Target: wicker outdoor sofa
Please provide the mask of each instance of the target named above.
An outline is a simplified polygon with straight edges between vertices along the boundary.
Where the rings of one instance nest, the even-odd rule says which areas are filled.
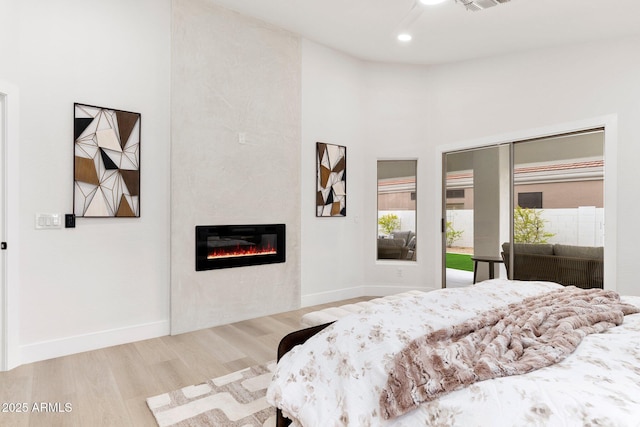
[[[514,248],[514,280],[550,281],[559,283],[563,285],[574,285],[581,288],[603,288],[603,257],[604,251],[603,247],[592,247],[557,244],[535,244],[515,243]],[[504,242],[502,256],[508,272],[509,269],[509,244]]]

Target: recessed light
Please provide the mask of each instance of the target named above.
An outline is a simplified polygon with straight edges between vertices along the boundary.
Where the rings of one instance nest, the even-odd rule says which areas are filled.
[[[406,33],[402,33],[397,36],[398,41],[407,42],[412,40],[412,36],[410,34]]]
[[[448,0],[420,0],[420,1],[422,4],[431,6],[432,5],[436,5],[444,2]]]

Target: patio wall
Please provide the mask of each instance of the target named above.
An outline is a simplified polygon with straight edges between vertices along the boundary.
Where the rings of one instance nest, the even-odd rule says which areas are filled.
[[[379,210],[378,213],[378,218],[384,215],[389,214],[393,214],[397,215],[400,221],[400,227],[399,231],[411,231],[416,232],[416,210]],[[380,235],[384,234],[378,226],[378,234]]]
[[[556,234],[549,239],[548,243],[559,243],[586,246],[602,246],[604,239],[604,208],[585,207],[570,209],[543,209],[541,215],[545,222],[545,231]],[[473,210],[448,210],[447,215],[447,221],[452,221],[454,230],[463,231],[462,238],[454,242],[454,246],[467,247],[473,247]]]

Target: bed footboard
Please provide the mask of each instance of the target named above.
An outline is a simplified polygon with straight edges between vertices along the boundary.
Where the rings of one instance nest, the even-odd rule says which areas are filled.
[[[294,347],[305,342],[310,338],[334,322],[324,324],[296,331],[295,331],[287,335],[280,341],[277,352],[277,360],[279,361],[284,354]],[[277,409],[276,427],[285,427],[291,425],[291,420],[284,417],[280,409]]]

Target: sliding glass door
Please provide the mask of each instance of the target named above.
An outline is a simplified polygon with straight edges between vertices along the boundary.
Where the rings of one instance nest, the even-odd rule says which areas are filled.
[[[514,215],[514,250],[512,278],[520,280],[544,280],[586,288],[603,287],[604,257],[604,132],[601,128],[589,131],[520,142],[513,144],[514,160],[514,177],[513,198],[515,206]]]
[[[444,238],[445,286],[450,287],[468,286],[478,281],[501,276],[501,242],[508,241],[509,232],[510,192],[510,146],[506,144],[458,152],[446,153],[444,157],[444,193],[445,207],[443,227],[445,231]]]
[[[584,287],[603,287],[604,225],[604,133],[601,128],[582,132],[508,143],[462,151],[445,153],[443,159],[444,181],[443,196],[443,251],[444,287],[470,286],[475,282],[494,277],[508,277],[520,280],[547,280]]]

